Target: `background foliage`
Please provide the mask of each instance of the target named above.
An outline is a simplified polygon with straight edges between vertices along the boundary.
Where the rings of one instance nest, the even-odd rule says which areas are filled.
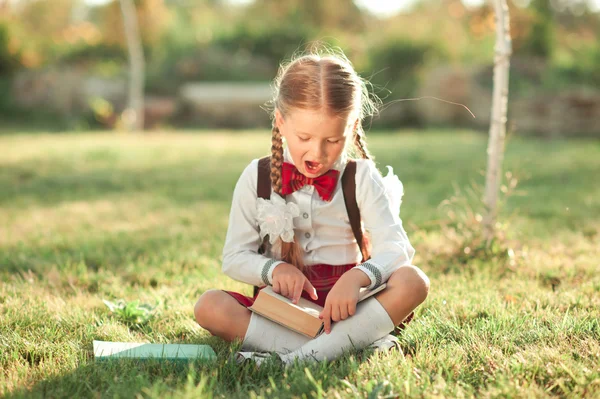
[[[494,32],[493,11],[489,5],[468,8],[459,0],[419,0],[403,12],[383,18],[371,14],[350,0],[336,0],[327,2],[291,0],[287,1],[259,0],[243,5],[222,0],[207,0],[195,2],[177,2],[161,0],[136,0],[147,63],[147,94],[152,95],[174,95],[183,83],[193,81],[270,81],[276,73],[278,64],[308,43],[316,40],[342,47],[363,76],[372,78],[376,93],[388,101],[418,95],[424,74],[442,65],[463,66],[490,63],[493,55]],[[21,0],[0,4],[0,81],[6,87],[16,74],[27,70],[42,71],[58,67],[116,79],[125,77],[127,62],[120,8],[114,1],[102,6],[92,6],[81,0]],[[597,65],[600,58],[600,43],[596,39],[596,32],[600,31],[600,18],[582,1],[571,2],[533,0],[510,2],[514,55],[511,94],[517,96],[542,90],[557,91],[598,86],[600,81]],[[0,115],[15,116],[14,101],[4,95],[0,103]],[[403,123],[419,123],[419,118],[409,108]],[[69,119],[85,116],[71,113]]]

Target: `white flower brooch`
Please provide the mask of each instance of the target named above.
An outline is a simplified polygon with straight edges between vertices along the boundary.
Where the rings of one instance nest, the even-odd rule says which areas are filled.
[[[395,175],[391,166],[387,166],[388,170],[388,174],[383,178],[383,183],[385,187],[386,197],[387,195],[388,199],[392,213],[399,216],[400,211],[400,207],[402,202],[402,198],[404,193],[403,186],[397,175]]]
[[[273,192],[269,201],[262,198],[257,198],[257,215],[260,231],[261,241],[267,235],[269,235],[270,244],[274,244],[279,237],[285,242],[294,242],[294,229],[293,218],[299,216],[300,212],[299,208],[295,203],[289,202],[279,195]]]

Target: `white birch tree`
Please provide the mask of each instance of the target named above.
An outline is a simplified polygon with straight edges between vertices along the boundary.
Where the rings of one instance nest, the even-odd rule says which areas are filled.
[[[127,108],[123,114],[123,119],[126,126],[127,130],[142,130],[144,126],[144,93],[145,63],[142,44],[135,5],[133,0],[120,0],[120,4],[122,13],[129,58],[129,79],[128,102]]]
[[[498,193],[502,177],[502,166],[504,154],[507,116],[507,108],[509,85],[509,75],[510,59],[512,52],[512,45],[510,31],[509,10],[506,0],[491,0],[495,9],[496,37],[493,80],[494,78],[490,131],[487,152],[488,156],[484,200],[486,210],[483,220],[484,236],[489,243],[494,236],[497,214]]]

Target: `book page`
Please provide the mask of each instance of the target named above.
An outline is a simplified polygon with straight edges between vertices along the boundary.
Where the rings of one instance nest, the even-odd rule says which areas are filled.
[[[318,318],[320,313],[323,309],[322,307],[301,297],[296,305],[290,299],[274,292],[271,286],[268,286],[261,290],[261,291],[295,307],[314,317]]]
[[[380,292],[386,288],[386,284],[384,283],[377,287],[371,290],[370,290],[366,287],[364,287],[360,289],[358,302],[360,302]]]

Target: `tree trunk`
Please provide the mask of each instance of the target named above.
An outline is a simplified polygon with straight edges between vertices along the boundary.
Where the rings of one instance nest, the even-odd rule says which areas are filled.
[[[141,38],[138,25],[136,9],[133,0],[120,0],[120,4],[122,13],[129,57],[129,85],[128,104],[127,108],[123,114],[123,119],[126,126],[127,130],[142,130],[144,126],[144,92],[145,64]]]
[[[493,96],[491,114],[491,121],[487,153],[488,157],[484,201],[486,212],[483,219],[483,225],[485,238],[489,243],[494,236],[496,222],[498,193],[502,175],[502,165],[504,153],[507,111],[510,60],[512,49],[510,33],[509,12],[506,0],[492,0],[495,9],[496,31]]]

